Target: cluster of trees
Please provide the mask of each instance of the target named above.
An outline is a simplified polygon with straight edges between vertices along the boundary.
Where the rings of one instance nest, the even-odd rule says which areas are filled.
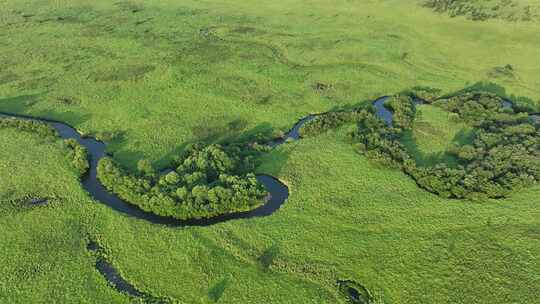
[[[235,146],[224,147],[219,145],[193,145],[182,155],[176,159],[176,169],[161,175],[155,172],[148,161],[139,161],[139,174],[129,174],[121,168],[110,158],[103,158],[98,165],[98,177],[104,186],[126,201],[138,206],[142,209],[160,215],[181,219],[208,218],[223,214],[251,210],[263,204],[267,193],[264,187],[257,180],[252,172],[254,168],[253,151]]]
[[[348,123],[352,123],[358,121],[359,117],[358,111],[342,111],[340,112],[332,112],[326,113],[322,115],[317,116],[312,120],[303,125],[300,130],[300,135],[303,137],[314,136],[322,133],[327,130],[334,129]]]
[[[42,138],[51,139],[57,139],[57,134],[56,130],[52,127],[46,124],[36,121],[23,119],[9,118],[0,118],[0,128],[14,128],[23,131],[27,132],[31,132],[37,134]]]
[[[480,123],[485,120],[502,113],[512,113],[515,111],[510,107],[506,108],[503,106],[505,101],[495,94],[483,92],[469,92],[467,93],[461,94],[451,97],[437,100],[433,104],[446,110],[447,111],[458,114],[460,118],[466,121],[466,122],[475,124]]]
[[[432,9],[437,12],[446,13],[453,17],[458,16],[465,16],[473,20],[480,21],[496,18],[514,21],[522,20],[525,21],[529,21],[536,18],[534,8],[529,5],[520,5],[519,1],[503,0],[497,1],[475,0],[424,0],[423,5]]]
[[[360,114],[357,123],[357,129],[349,135],[351,139],[359,150],[370,158],[394,166],[404,169],[408,167],[416,167],[414,159],[410,156],[405,147],[399,140],[404,129],[394,126],[389,126],[375,115],[375,111],[371,109],[363,109],[358,112]]]
[[[395,127],[403,130],[412,128],[415,116],[415,107],[413,98],[409,95],[405,94],[397,94],[389,98],[384,105],[393,112],[393,117],[392,122]]]
[[[392,163],[414,178],[421,187],[445,197],[472,199],[486,197],[496,198],[503,197],[516,188],[526,186],[540,181],[540,127],[532,123],[527,114],[516,114],[510,109],[503,109],[501,98],[487,93],[469,93],[462,95],[437,101],[435,104],[456,114],[461,118],[477,126],[472,144],[456,147],[451,151],[458,159],[458,167],[450,167],[443,163],[430,167],[419,167],[399,140],[402,129],[386,127],[381,123],[377,126],[369,114],[358,122],[358,130],[351,135],[366,155]]]
[[[80,176],[86,174],[89,168],[87,149],[83,146],[78,143],[75,139],[66,139],[64,142],[69,149],[69,156],[72,161],[71,162],[72,166],[77,170]]]
[[[472,143],[452,148],[449,152],[457,157],[458,165],[452,167],[444,163],[429,167],[420,167],[401,142],[402,132],[413,127],[415,115],[413,96],[405,94],[396,95],[387,103],[394,113],[394,120],[391,127],[376,116],[376,112],[372,106],[362,107],[350,112],[329,113],[318,117],[303,127],[302,134],[308,136],[315,135],[347,123],[356,123],[358,128],[350,134],[350,138],[361,152],[370,158],[399,168],[414,179],[420,187],[444,197],[476,199],[488,197],[497,198],[506,196],[514,189],[532,184],[540,181],[540,125],[534,123],[526,113],[515,113],[515,107],[504,107],[503,99],[491,93],[469,92],[451,97],[437,100],[432,104],[450,112],[459,120],[463,120],[476,127]]]

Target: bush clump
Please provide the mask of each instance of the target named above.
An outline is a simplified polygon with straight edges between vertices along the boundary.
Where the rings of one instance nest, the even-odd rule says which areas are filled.
[[[89,167],[87,149],[83,146],[78,143],[75,139],[66,139],[64,142],[69,149],[69,157],[71,161],[72,166],[76,169],[80,177],[87,173]]]
[[[391,110],[393,113],[393,125],[397,128],[402,130],[411,128],[414,121],[415,115],[415,107],[413,98],[409,95],[405,94],[399,94],[392,96],[385,102],[384,106]]]
[[[426,7],[430,8],[439,13],[446,13],[452,17],[461,16],[477,21],[482,21],[490,19],[501,19],[509,21],[530,21],[538,19],[538,5],[532,5],[526,1],[506,0],[424,0],[422,4]]]
[[[142,209],[159,215],[173,217],[179,219],[210,218],[218,215],[236,212],[249,211],[263,204],[267,193],[265,189],[257,180],[254,173],[253,151],[234,146],[224,147],[220,145],[194,145],[176,160],[176,169],[161,175],[157,174],[147,162],[139,162],[140,173],[131,175],[121,168],[110,158],[103,158],[98,165],[98,178],[107,189],[115,193],[125,201],[138,206]]]
[[[337,128],[345,124],[355,122],[359,119],[357,111],[351,111],[347,112],[331,112],[316,116],[314,119],[304,124],[300,130],[300,135],[303,137],[314,136],[322,133],[328,130]]]
[[[491,117],[496,117],[503,113],[513,113],[512,108],[506,109],[504,107],[504,100],[495,94],[484,92],[469,92],[463,94],[435,101],[433,104],[451,113],[457,113],[460,117],[462,119],[469,123],[478,124]]]
[[[0,128],[14,128],[22,131],[34,133],[38,135],[42,138],[52,140],[56,139],[57,133],[55,129],[47,124],[32,120],[12,118],[0,118]]]

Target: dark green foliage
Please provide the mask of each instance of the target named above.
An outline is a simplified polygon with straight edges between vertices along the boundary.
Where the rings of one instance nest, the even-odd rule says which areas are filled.
[[[538,17],[535,13],[535,8],[526,4],[528,3],[521,4],[519,1],[511,0],[427,0],[423,2],[424,6],[431,8],[437,12],[446,13],[453,17],[460,16],[465,16],[470,19],[477,21],[481,21],[489,19],[503,19],[511,21],[528,21],[536,19]]]
[[[512,97],[513,109],[517,112],[537,113],[540,112],[540,110],[538,106],[535,102],[528,98],[520,97]]]
[[[54,140],[57,136],[57,133],[55,129],[48,125],[47,124],[31,120],[18,119],[12,118],[0,118],[0,128],[15,128],[22,131],[30,132],[34,133],[38,135],[42,138]]]
[[[404,94],[417,97],[429,103],[441,96],[442,92],[443,91],[439,89],[426,86],[416,86],[412,88],[403,92],[403,94]]]
[[[447,99],[451,97],[461,96],[467,93],[487,92],[506,99],[512,101],[514,112],[527,112],[529,113],[540,112],[540,108],[538,106],[538,102],[536,102],[530,98],[525,96],[518,96],[513,94],[507,93],[506,88],[496,83],[487,81],[480,81],[482,82],[477,82],[465,88],[447,95],[441,97],[440,99]]]
[[[331,112],[316,116],[313,120],[310,121],[303,125],[300,131],[301,136],[314,136],[322,133],[328,130],[334,129],[340,126],[345,124],[354,122],[358,120],[358,113],[355,111],[351,111],[347,112]]]
[[[145,176],[150,177],[154,176],[156,173],[156,172],[151,163],[148,159],[142,159],[138,161],[137,166],[139,173]]]
[[[69,156],[72,160],[71,163],[77,170],[80,176],[86,174],[89,168],[88,157],[87,151],[85,147],[81,145],[74,139],[65,139],[65,143],[69,149]]]
[[[466,93],[445,99],[438,100],[433,104],[450,112],[458,114],[464,121],[471,123],[479,123],[489,118],[498,116],[503,113],[507,112],[512,113],[512,109],[505,109],[502,107],[504,100],[496,95],[491,93],[480,92],[475,92],[473,93]]]
[[[219,145],[194,145],[188,149],[186,153],[177,159],[177,169],[161,176],[148,173],[151,168],[144,161],[139,163],[142,173],[138,175],[129,174],[115,164],[111,158],[103,158],[98,165],[98,178],[109,190],[117,194],[126,201],[138,206],[142,209],[160,215],[174,217],[180,219],[207,218],[223,214],[250,210],[262,204],[266,195],[265,189],[256,179],[252,172],[254,168],[251,151],[232,146],[226,148]]]
[[[488,93],[468,93],[443,100],[436,101],[436,105],[455,113],[461,118],[473,124],[477,127],[472,144],[459,146],[450,151],[458,158],[459,166],[455,168],[449,168],[444,163],[431,167],[418,167],[399,140],[401,130],[388,127],[368,112],[359,122],[357,131],[352,134],[354,141],[358,142],[361,150],[368,156],[394,164],[415,179],[419,186],[444,197],[467,198],[489,197],[493,198],[504,197],[513,189],[530,185],[540,181],[540,129],[538,125],[534,125],[526,114],[516,114],[510,109],[502,109],[502,98]]]
[[[415,108],[413,99],[411,96],[404,94],[398,94],[391,97],[384,105],[393,112],[393,125],[397,128],[404,130],[411,128],[414,121],[415,113]]]
[[[401,144],[399,140],[402,130],[398,128],[394,128],[389,126],[375,115],[372,111],[362,110],[359,113],[358,127],[356,131],[351,133],[351,137],[361,151],[373,159],[400,167],[408,166],[415,167],[414,161],[408,153],[405,147]]]

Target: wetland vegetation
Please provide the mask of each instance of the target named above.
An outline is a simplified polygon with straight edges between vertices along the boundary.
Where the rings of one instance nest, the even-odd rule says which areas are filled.
[[[533,303],[537,300],[539,239],[539,126],[531,114],[540,112],[538,0],[412,1],[244,1],[230,2],[170,1],[7,1],[0,8],[0,111],[65,122],[69,127],[59,133],[52,123],[0,118],[0,226],[2,230],[0,294],[1,303],[75,302],[80,303],[416,303]],[[137,208],[176,218],[208,217],[233,211],[254,211],[201,225],[167,225]],[[109,204],[97,203],[111,193],[87,184],[96,178],[99,158],[102,183],[134,206],[115,201]],[[258,207],[266,197],[267,179],[284,192],[274,199],[282,203]],[[376,117],[374,99],[396,93],[377,100],[392,117],[392,125]],[[78,139],[63,141],[65,131]]]

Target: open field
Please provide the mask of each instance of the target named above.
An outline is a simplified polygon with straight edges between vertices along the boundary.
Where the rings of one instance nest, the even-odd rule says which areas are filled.
[[[281,146],[259,158],[257,172],[275,175],[289,186],[290,197],[280,210],[268,217],[229,221],[207,227],[173,228],[126,216],[90,198],[81,186],[62,141],[50,141],[28,132],[0,127],[0,249],[0,303],[119,303],[142,302],[115,290],[95,268],[96,254],[86,248],[90,241],[100,242],[107,258],[129,282],[148,295],[171,298],[181,303],[348,303],[338,289],[337,280],[354,280],[369,289],[379,303],[534,303],[539,297],[540,186],[530,187],[501,200],[468,201],[444,199],[422,190],[401,171],[380,166],[354,151],[345,134],[355,127],[349,124],[341,129]],[[173,156],[191,143],[236,140],[259,134],[268,137],[289,129],[295,121],[308,114],[348,107],[419,85],[439,88],[446,94],[485,80],[506,87],[506,95],[525,96],[540,104],[540,22],[493,18],[481,22],[436,12],[414,0],[360,1],[210,1],[63,1],[7,1],[0,8],[0,110],[58,119],[105,140],[115,161],[133,170],[141,158],[148,158],[158,169],[169,165]],[[438,108],[420,105],[415,129],[407,137],[420,163],[432,164],[435,154],[452,163],[443,152],[455,141],[465,142],[467,126],[453,121]],[[32,199],[47,199],[45,204],[32,205]]]
[[[363,284],[386,303],[486,303],[506,303],[518,298],[523,303],[532,303],[537,296],[535,274],[540,270],[536,261],[538,229],[538,186],[503,201],[470,202],[443,200],[418,189],[412,181],[397,170],[378,168],[356,153],[343,140],[341,131],[287,145],[269,154],[259,170],[277,175],[289,184],[292,190],[290,199],[276,214],[265,218],[235,221],[202,228],[169,228],[122,216],[100,204],[90,202],[78,187],[76,177],[67,170],[59,150],[51,151],[50,144],[40,144],[38,139],[26,134],[17,134],[21,140],[9,143],[8,150],[26,149],[28,155],[46,154],[33,183],[48,185],[39,194],[44,196],[59,195],[57,203],[28,210],[4,210],[2,220],[9,246],[4,257],[4,273],[12,273],[15,268],[26,273],[23,277],[3,277],[3,298],[9,302],[45,299],[65,299],[66,293],[76,302],[124,301],[121,294],[116,294],[93,268],[93,259],[84,248],[88,238],[97,238],[106,248],[112,260],[128,280],[143,290],[189,303],[211,303],[219,298],[219,303],[302,302],[343,302],[335,283],[337,279],[353,279]],[[25,181],[33,168],[28,161],[9,181]],[[54,170],[67,180],[63,184],[52,183],[45,172]],[[2,161],[19,162],[24,155],[2,155]],[[2,140],[15,135],[2,130]]]
[[[8,1],[3,7],[0,21],[2,41],[0,59],[4,68],[0,71],[0,110],[22,112],[54,118],[67,122],[86,132],[94,133],[111,142],[110,149],[118,160],[133,168],[138,158],[147,157],[160,166],[166,165],[173,151],[182,149],[186,142],[215,140],[257,133],[267,134],[287,129],[295,120],[310,112],[319,112],[377,97],[417,85],[425,85],[453,91],[482,80],[493,81],[505,86],[510,94],[528,96],[537,102],[540,97],[539,63],[538,58],[540,23],[508,23],[497,20],[478,22],[436,14],[414,1],[305,1],[277,1],[236,1],[234,7],[223,1],[202,4],[198,1],[123,2],[95,1],[91,4],[75,1],[36,2]],[[510,75],[497,73],[497,68],[509,64],[514,68]]]

